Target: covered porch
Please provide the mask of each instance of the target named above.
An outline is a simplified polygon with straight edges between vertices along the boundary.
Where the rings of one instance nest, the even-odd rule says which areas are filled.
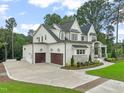
[[[97,41],[93,43],[93,53],[95,58],[102,58],[103,56],[103,58],[107,57],[107,46],[98,41]]]

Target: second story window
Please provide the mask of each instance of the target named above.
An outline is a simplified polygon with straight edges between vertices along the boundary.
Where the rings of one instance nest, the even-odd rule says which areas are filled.
[[[92,36],[92,41],[96,41],[96,39],[97,41],[96,36]]]
[[[76,34],[72,34],[72,40],[77,41],[78,39],[78,35]]]
[[[81,40],[84,41],[84,36],[81,36]]]
[[[47,37],[45,34],[45,39],[46,41]]]
[[[61,40],[64,40],[64,33],[62,31],[60,36]]]
[[[43,42],[43,36],[41,36],[41,42]]]
[[[40,37],[37,37],[38,42],[40,42]]]

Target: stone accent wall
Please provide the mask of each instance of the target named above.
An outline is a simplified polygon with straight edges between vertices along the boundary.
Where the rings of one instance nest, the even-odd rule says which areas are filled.
[[[88,61],[89,57],[88,55],[87,55],[73,55],[75,63],[80,62],[86,63],[84,62]]]

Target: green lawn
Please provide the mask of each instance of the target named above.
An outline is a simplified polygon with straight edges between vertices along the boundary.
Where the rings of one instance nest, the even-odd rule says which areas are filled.
[[[101,69],[88,71],[85,73],[98,76],[111,79],[122,81],[124,81],[124,61],[120,60],[122,61],[120,61],[117,63],[107,67]]]
[[[82,93],[74,90],[64,88],[56,87],[49,86],[45,85],[42,85],[38,84],[40,85],[37,84],[27,83],[15,81],[9,81],[11,82],[1,83],[0,84],[0,93]]]

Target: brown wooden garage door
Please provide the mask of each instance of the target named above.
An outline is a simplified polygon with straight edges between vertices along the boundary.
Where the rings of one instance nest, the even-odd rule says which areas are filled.
[[[45,61],[45,53],[35,53],[35,63],[44,63]]]
[[[58,65],[63,65],[63,54],[59,53],[51,53],[51,63],[60,64]]]

